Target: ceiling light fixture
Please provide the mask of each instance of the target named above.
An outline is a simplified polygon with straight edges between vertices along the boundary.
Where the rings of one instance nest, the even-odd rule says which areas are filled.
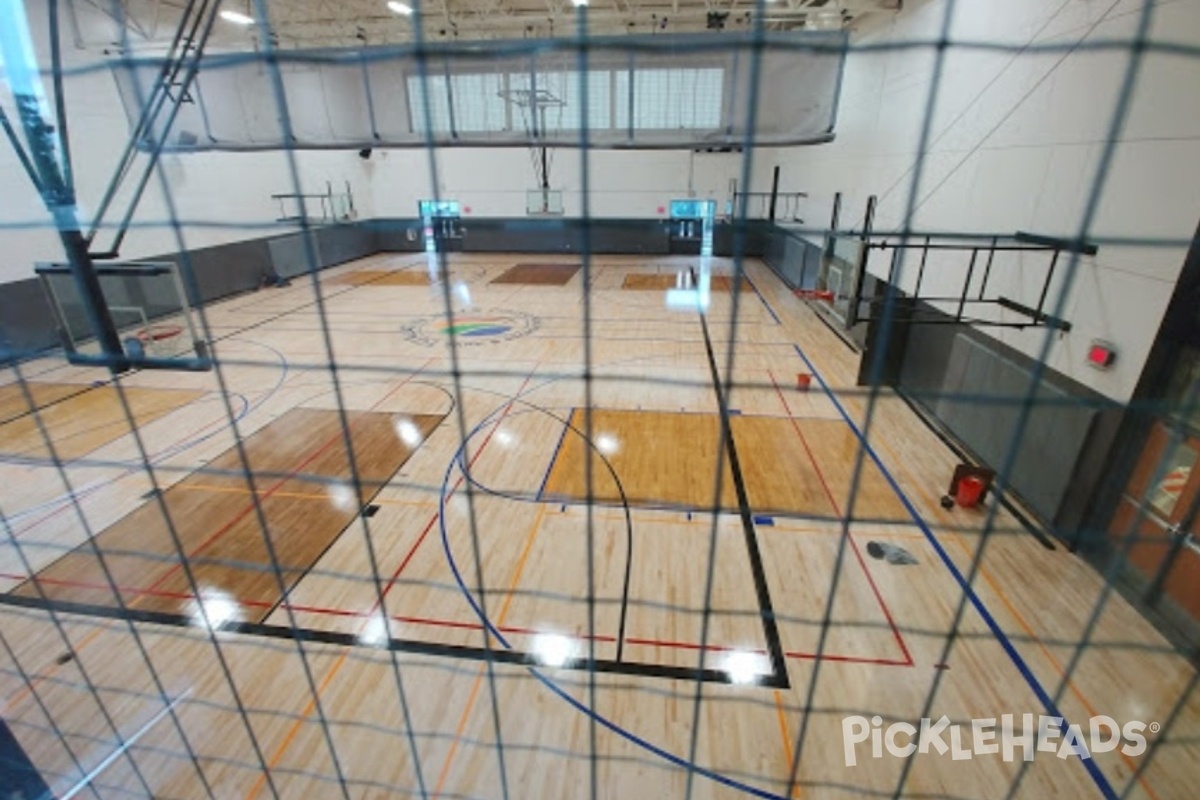
[[[255,21],[253,17],[247,15],[233,10],[225,9],[219,12],[219,16],[226,21],[245,26],[253,25]]]
[[[388,9],[399,15],[408,17],[413,15],[413,10],[411,6],[397,0],[390,0],[387,4]]]

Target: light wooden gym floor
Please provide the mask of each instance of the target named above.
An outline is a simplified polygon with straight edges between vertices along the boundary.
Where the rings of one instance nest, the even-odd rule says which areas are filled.
[[[363,797],[548,798],[586,796],[593,762],[601,798],[684,797],[692,763],[695,799],[787,795],[796,738],[808,720],[794,797],[891,796],[905,762],[859,746],[857,767],[844,765],[841,718],[854,714],[917,721],[935,674],[942,680],[928,716],[958,720],[1047,712],[1047,697],[1073,723],[1098,715],[1165,724],[1193,669],[1115,593],[1109,598],[1066,685],[1062,680],[1104,587],[1099,575],[1061,547],[1048,551],[1004,512],[988,543],[949,659],[940,657],[980,540],[983,512],[938,506],[956,459],[898,398],[881,393],[867,436],[871,453],[858,465],[867,399],[854,384],[858,359],[762,263],[748,263],[746,292],[719,280],[704,322],[695,312],[667,311],[662,294],[697,258],[595,257],[590,266],[592,378],[584,380],[583,272],[561,256],[451,255],[454,289],[457,363],[449,357],[442,285],[431,285],[423,255],[381,254],[320,273],[322,308],[307,277],[208,307],[218,373],[137,372],[112,385],[105,373],[46,359],[20,367],[38,411],[33,413],[11,369],[0,387],[0,634],[0,691],[4,719],[59,797],[101,764],[90,796],[178,798],[213,797]],[[962,761],[932,754],[914,757],[905,795],[971,798],[1003,796],[1021,765],[990,755]],[[1095,754],[1098,778],[1078,759],[1039,753],[1015,796],[1101,797],[1100,782],[1121,792],[1140,762],[1115,752]],[[1200,707],[1190,700],[1130,798],[1193,798],[1200,775]],[[723,453],[710,358],[727,381],[734,333],[729,431],[750,513],[742,517],[728,449]],[[868,541],[903,546],[918,563],[895,566],[867,554]],[[689,754],[700,653],[706,669],[695,759]],[[591,674],[576,667],[592,647],[602,670]],[[728,684],[733,664],[749,671],[756,683]],[[45,428],[64,469],[59,473],[40,432]],[[817,376],[808,392],[795,388],[798,372]],[[567,667],[532,666],[554,651]],[[334,384],[325,328],[339,369]]]

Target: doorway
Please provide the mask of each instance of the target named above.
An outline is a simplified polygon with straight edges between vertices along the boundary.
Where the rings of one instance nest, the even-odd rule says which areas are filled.
[[[1159,418],[1153,422],[1108,527],[1111,547],[1125,550],[1127,563],[1141,587],[1142,600],[1152,607],[1174,617],[1181,614],[1200,625],[1200,455],[1200,407],[1196,402],[1200,377],[1200,348],[1184,348],[1169,377],[1167,394]]]
[[[1179,646],[1190,648],[1200,642],[1200,231],[1193,241],[1132,400],[1125,412],[1109,478],[1100,494],[1094,497],[1092,523],[1086,527],[1084,551],[1099,570],[1106,573],[1115,554],[1119,557],[1117,587]]]

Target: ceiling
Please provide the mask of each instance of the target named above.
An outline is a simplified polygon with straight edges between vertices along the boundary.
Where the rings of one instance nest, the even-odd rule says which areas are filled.
[[[423,0],[420,14],[406,16],[390,11],[385,0],[265,0],[270,21],[269,30],[280,48],[356,46],[411,42],[419,25],[426,41],[567,36],[576,35],[580,10],[571,5],[572,0]],[[585,10],[589,35],[637,33],[752,30],[755,0],[590,0]],[[111,23],[123,13],[131,47],[138,49],[168,43],[185,4],[183,0],[71,0],[76,19],[105,17],[110,30],[98,34],[96,26],[78,25],[81,44],[110,47],[117,37]],[[856,27],[869,18],[896,13],[904,0],[773,0],[764,4],[764,24],[770,30],[816,29],[833,30]],[[244,26],[219,19],[213,32],[212,46],[226,48],[252,47],[264,29],[258,25]],[[258,0],[225,0],[221,8],[255,16]],[[404,0],[413,7],[419,0]]]

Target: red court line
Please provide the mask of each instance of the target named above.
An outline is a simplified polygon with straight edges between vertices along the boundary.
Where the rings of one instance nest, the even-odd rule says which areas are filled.
[[[847,524],[846,535],[857,560],[904,656],[907,666],[913,666],[914,662],[901,634],[881,593],[863,558],[860,550]],[[775,378],[772,371],[768,369],[767,372],[787,415],[805,450],[808,455],[824,491],[838,516],[843,516],[843,512],[832,492],[814,455]]]
[[[412,559],[441,514],[441,508],[439,503],[439,509],[433,513],[417,540],[410,549],[385,586],[382,593],[384,600]],[[537,365],[527,377],[518,390],[516,394],[506,405],[498,418],[479,447],[467,462],[467,471],[471,468],[491,441],[494,434],[499,428],[536,372]],[[445,501],[449,500],[465,480],[465,474],[460,474],[454,485],[445,496]]]
[[[795,652],[788,652],[784,654],[789,658],[799,660],[830,661],[844,663],[890,666],[913,667],[911,658],[904,660],[869,657],[848,656],[823,653],[819,655],[811,653]]]

